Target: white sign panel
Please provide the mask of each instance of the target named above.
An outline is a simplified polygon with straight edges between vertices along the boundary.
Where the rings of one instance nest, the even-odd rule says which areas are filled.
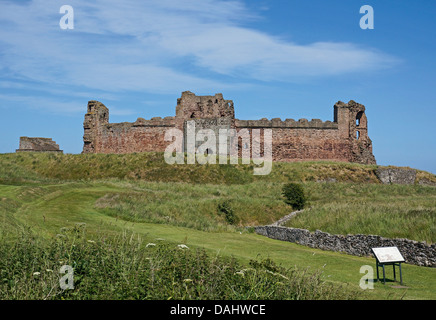
[[[379,262],[380,263],[386,263],[403,262],[405,261],[403,257],[397,247],[381,247],[379,248],[372,248],[372,250],[374,254]]]

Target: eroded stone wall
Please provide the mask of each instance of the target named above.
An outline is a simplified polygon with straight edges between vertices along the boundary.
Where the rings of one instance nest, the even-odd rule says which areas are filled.
[[[50,138],[32,137],[20,137],[20,140],[19,149],[16,150],[16,152],[63,152],[63,151],[59,149],[59,145],[54,141]]]

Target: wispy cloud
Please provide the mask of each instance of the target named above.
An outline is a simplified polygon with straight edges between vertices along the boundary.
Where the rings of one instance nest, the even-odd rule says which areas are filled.
[[[69,2],[74,8],[75,30],[61,30],[58,25],[60,17],[59,8],[63,3],[52,0],[32,0],[24,3],[4,2],[0,4],[0,68],[2,79],[23,79],[48,85],[64,86],[64,90],[71,88],[77,91],[99,90],[110,93],[124,91],[163,93],[174,93],[192,88],[199,91],[207,91],[245,85],[251,82],[296,81],[301,78],[336,75],[382,69],[396,62],[395,58],[368,48],[362,48],[352,43],[320,42],[309,44],[298,44],[258,30],[245,27],[245,22],[259,18],[256,13],[250,12],[242,1],[198,0],[121,1],[109,0],[86,1],[82,0],[73,0]]]

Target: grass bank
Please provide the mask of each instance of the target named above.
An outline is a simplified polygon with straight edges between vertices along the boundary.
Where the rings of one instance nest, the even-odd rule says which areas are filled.
[[[176,245],[185,243],[191,250],[204,249],[212,260],[214,256],[233,257],[239,262],[242,269],[250,267],[250,261],[254,260],[259,262],[269,258],[276,264],[287,269],[295,267],[301,271],[307,269],[307,275],[319,274],[321,280],[337,285],[345,285],[344,290],[360,291],[358,299],[436,299],[436,269],[404,265],[403,274],[406,288],[398,289],[389,284],[385,286],[376,282],[374,290],[361,291],[359,287],[360,267],[364,265],[375,265],[373,258],[355,257],[333,252],[328,252],[270,239],[233,227],[215,232],[211,232],[164,223],[151,223],[143,221],[129,221],[106,213],[98,207],[98,201],[108,195],[136,192],[143,189],[160,190],[165,187],[170,188],[170,184],[142,182],[115,181],[95,182],[66,182],[61,184],[31,185],[4,185],[0,187],[2,198],[2,214],[1,243],[10,245],[19,243],[17,236],[25,232],[49,246],[67,230],[73,230],[78,226],[86,226],[86,240],[98,241],[117,237],[124,232],[133,233],[148,242],[156,243],[163,241]],[[26,281],[30,281],[32,272],[40,272],[45,265],[41,264],[37,269],[27,267],[21,272],[27,272]],[[19,264],[20,255],[8,254],[2,258],[5,265],[12,265],[8,255],[15,257]],[[235,189],[230,190],[226,195],[233,194]],[[48,294],[48,291],[37,291],[43,294]],[[189,189],[190,184],[185,184],[184,188]],[[237,186],[226,186],[232,189]],[[188,196],[185,189],[184,197]]]

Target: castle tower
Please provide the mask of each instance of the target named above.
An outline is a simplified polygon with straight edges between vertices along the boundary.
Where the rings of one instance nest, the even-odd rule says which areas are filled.
[[[372,142],[368,135],[368,122],[365,113],[365,106],[354,101],[351,100],[346,104],[340,101],[335,104],[334,109],[334,122],[338,123],[338,128],[340,133],[340,137],[346,140],[348,140],[351,145],[351,157],[350,161],[365,164],[372,164],[376,163],[375,158],[372,152]]]
[[[83,153],[94,153],[98,152],[98,140],[101,126],[109,123],[109,110],[105,105],[100,102],[94,100],[88,101],[87,112],[85,115],[84,126],[84,134],[83,138],[84,142]]]
[[[198,96],[189,91],[182,92],[181,98],[177,99],[176,114],[176,128],[183,130],[184,122],[193,119],[210,119],[223,118],[234,119],[235,117],[233,102],[232,100],[224,100],[222,93],[218,93],[213,96]]]
[[[202,129],[212,129],[218,138],[220,129],[229,129],[234,127],[234,123],[235,117],[233,101],[231,100],[225,100],[222,93],[218,93],[213,96],[198,96],[189,91],[185,91],[177,101],[175,123],[176,128],[184,132],[183,150],[189,151],[186,149],[187,143],[188,122],[195,125],[195,133]],[[218,145],[215,145],[214,151],[209,152],[216,153],[218,149]],[[196,141],[195,148],[197,148],[200,143]]]

